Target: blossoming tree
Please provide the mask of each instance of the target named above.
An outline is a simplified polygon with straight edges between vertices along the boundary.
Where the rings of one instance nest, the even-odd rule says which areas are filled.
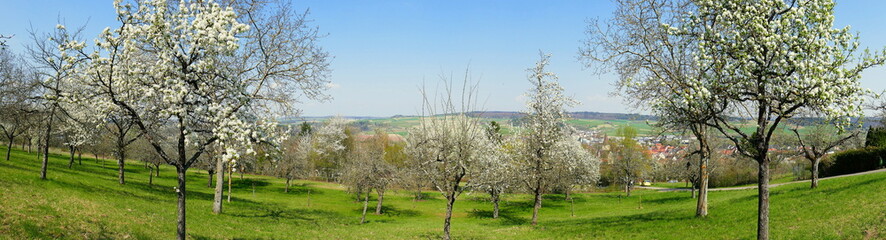
[[[704,90],[694,92],[693,97],[704,99],[712,97],[723,100],[725,114],[716,116],[710,125],[732,141],[740,154],[755,160],[759,165],[757,239],[769,239],[769,151],[771,138],[783,122],[793,117],[800,111],[818,113],[826,117],[839,127],[847,126],[850,117],[862,116],[861,102],[868,91],[859,85],[860,73],[865,69],[884,63],[883,53],[871,54],[866,51],[859,57],[857,37],[850,33],[849,27],[834,29],[834,2],[830,0],[772,0],[750,1],[735,0],[723,1],[702,0],[694,2],[698,10],[689,16],[684,31],[697,36],[697,49],[695,55],[699,69],[703,69],[703,76],[692,84]],[[742,131],[731,117],[749,118],[755,126],[751,132]]]
[[[240,36],[249,32],[251,26],[240,22],[234,4],[226,6],[212,1],[180,1],[173,3],[163,0],[143,0],[130,5],[116,0],[117,18],[121,25],[115,29],[106,28],[95,42],[99,51],[87,54],[90,65],[83,71],[82,84],[90,87],[95,94],[94,101],[105,101],[118,108],[132,120],[163,161],[175,167],[179,176],[176,191],[178,198],[178,239],[186,238],[185,173],[212,144],[221,147],[222,161],[231,161],[243,153],[250,154],[255,143],[277,144],[275,113],[283,113],[292,111],[291,105],[301,95],[317,95],[325,84],[325,57],[314,70],[296,71],[298,62],[275,63],[271,60],[287,60],[269,52],[258,50],[258,46],[241,49]],[[281,56],[297,55],[304,52],[287,52]],[[170,146],[162,144],[166,138],[175,143]],[[259,41],[247,34],[248,43]],[[162,131],[169,128],[174,129],[171,134]],[[246,58],[243,54],[260,59]]]
[[[473,94],[476,88],[468,85],[469,75],[466,73],[462,94],[460,99],[453,95],[458,93],[453,91],[452,86],[445,81],[446,86],[439,99],[423,90],[423,113],[419,125],[409,130],[406,151],[415,161],[424,178],[429,180],[431,186],[438,190],[446,200],[446,211],[443,229],[443,239],[450,239],[450,225],[454,204],[457,198],[465,189],[461,184],[465,179],[473,176],[477,171],[476,167],[479,162],[492,161],[484,158],[496,157],[495,147],[487,136],[485,128],[477,120],[466,115],[474,103]],[[438,99],[434,103],[432,99]]]

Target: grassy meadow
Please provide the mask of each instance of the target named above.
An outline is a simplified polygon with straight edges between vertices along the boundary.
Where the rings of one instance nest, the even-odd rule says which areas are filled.
[[[82,163],[67,169],[67,156],[51,154],[48,180],[39,180],[40,163],[34,155],[14,149],[11,162],[0,159],[0,239],[170,239],[175,237],[176,224],[175,173],[171,166],[164,166],[152,185],[148,185],[148,170],[139,162],[129,162],[126,167],[127,185],[117,184],[115,161],[85,158]],[[491,219],[491,205],[484,194],[464,193],[455,204],[452,231],[453,239],[750,239],[756,237],[756,190],[710,192],[710,216],[703,219],[693,218],[695,202],[687,192],[660,192],[638,189],[630,198],[616,192],[574,194],[574,210],[562,195],[546,194],[538,226],[530,226],[532,202],[528,195],[510,194],[503,201],[501,218]],[[382,215],[368,214],[368,224],[359,224],[362,206],[338,184],[299,180],[291,193],[284,193],[283,180],[264,176],[234,176],[232,202],[224,204],[224,214],[211,214],[212,188],[207,187],[207,173],[195,170],[188,175],[188,234],[191,239],[437,239],[441,233],[445,203],[436,192],[427,192],[427,200],[413,201],[409,192],[389,192],[386,196]],[[772,188],[771,233],[772,239],[885,239],[886,232],[886,173],[880,173],[824,180],[818,189],[810,190],[806,182]],[[369,209],[374,211],[374,197]]]

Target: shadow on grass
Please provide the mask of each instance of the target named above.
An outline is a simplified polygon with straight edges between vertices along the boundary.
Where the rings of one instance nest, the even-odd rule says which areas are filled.
[[[338,213],[330,211],[311,209],[288,208],[266,203],[262,205],[249,205],[252,207],[248,207],[237,212],[229,212],[225,214],[235,217],[248,218],[266,218],[274,220],[290,220],[313,221],[317,220],[317,218],[338,218],[342,217]]]
[[[387,205],[383,205],[382,208],[382,215],[386,216],[395,217],[413,217],[420,216],[422,212],[418,211],[409,209],[398,208],[393,206]],[[361,206],[360,213],[362,213],[362,208]],[[376,210],[373,207],[372,210]]]
[[[528,224],[530,219],[522,217],[518,217],[516,213],[513,209],[507,208],[500,208],[499,213],[499,223],[483,223],[486,224],[491,224],[507,226],[520,225]],[[490,205],[488,210],[475,209],[468,211],[468,217],[474,218],[485,219],[492,219],[493,215],[492,205]]]
[[[677,196],[661,198],[646,199],[642,199],[643,203],[656,204],[669,204],[691,200],[694,199],[689,195],[685,195],[687,196]]]
[[[648,213],[620,216],[603,217],[548,221],[544,223],[545,227],[554,228],[560,231],[588,231],[588,228],[579,226],[586,226],[601,229],[605,229],[609,231],[623,232],[636,231],[635,227],[649,222],[662,222],[685,221],[694,219],[693,215],[682,214],[677,211],[657,211]]]

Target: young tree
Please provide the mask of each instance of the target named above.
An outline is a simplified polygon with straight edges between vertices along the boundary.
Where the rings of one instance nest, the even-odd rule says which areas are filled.
[[[461,185],[464,179],[474,175],[476,164],[486,158],[494,157],[494,146],[486,135],[484,127],[474,119],[465,115],[475,103],[474,95],[475,87],[468,85],[469,74],[466,72],[464,84],[460,100],[454,95],[453,89],[449,82],[444,80],[446,86],[437,102],[432,102],[436,97],[423,90],[423,114],[419,125],[409,130],[407,141],[407,152],[417,163],[425,178],[429,180],[431,186],[438,190],[446,200],[447,205],[443,229],[443,239],[450,240],[450,225],[454,204],[457,198],[465,190]]]
[[[382,206],[385,192],[389,186],[395,179],[396,170],[393,165],[387,162],[385,158],[385,147],[387,140],[387,135],[382,131],[377,131],[373,138],[357,145],[356,152],[352,153],[348,162],[343,166],[342,175],[343,182],[353,191],[358,193],[365,192],[363,215],[361,219],[361,224],[365,222],[365,217],[368,206],[369,197],[371,190],[375,190],[378,195],[375,214],[381,214]]]
[[[651,169],[652,161],[645,152],[642,146],[634,139],[637,136],[636,129],[630,126],[626,126],[618,128],[617,135],[621,138],[610,142],[609,164],[611,164],[615,174],[625,187],[625,194],[629,197],[633,188],[634,181],[648,173]]]
[[[522,152],[518,151],[522,148],[522,141],[519,141],[515,138],[510,138],[504,139],[500,131],[500,126],[493,120],[486,129],[486,135],[495,147],[492,153],[498,155],[494,157],[485,158],[477,163],[478,172],[469,182],[469,187],[489,194],[493,207],[493,218],[496,219],[499,215],[499,202],[503,194],[514,185],[516,177],[514,161]]]
[[[591,186],[599,180],[599,170],[601,161],[597,158],[592,156],[590,152],[575,138],[567,138],[554,144],[552,152],[559,153],[554,155],[562,158],[553,166],[555,175],[552,187],[561,191],[565,194],[566,200],[570,200],[571,210],[571,215],[575,217],[574,206],[574,200],[571,194],[574,188],[581,186]]]
[[[856,52],[858,48],[857,37],[850,33],[849,28],[834,29],[834,2],[830,0],[772,0],[752,1],[734,0],[724,1],[702,0],[693,2],[698,10],[686,18],[688,22],[683,28],[673,28],[673,32],[683,32],[696,38],[697,50],[694,56],[704,76],[692,83],[704,91],[696,91],[693,96],[703,99],[720,99],[727,113],[715,116],[711,125],[733,142],[739,153],[756,161],[758,165],[758,239],[769,239],[769,172],[770,160],[768,152],[773,133],[781,128],[781,123],[793,117],[799,111],[815,112],[825,116],[839,127],[846,126],[848,118],[862,115],[861,100],[867,91],[859,86],[860,73],[865,69],[884,63],[883,53],[872,55],[866,52],[860,58]],[[732,121],[733,117],[750,118],[755,127],[751,133],[744,132]]]
[[[77,57],[76,52],[85,48],[85,43],[78,41],[82,28],[70,33],[65,26],[59,24],[53,32],[39,36],[35,31],[30,33],[33,43],[26,50],[38,67],[38,73],[41,79],[38,83],[42,94],[40,107],[44,118],[39,121],[45,125],[41,126],[43,136],[39,141],[42,145],[40,150],[43,156],[40,177],[45,181],[47,172],[49,147],[56,121],[60,119],[58,112],[59,106],[59,99],[62,95],[61,90],[71,87],[66,85],[76,74],[76,69],[82,65],[82,58]]]
[[[342,168],[349,153],[352,152],[354,144],[349,120],[339,117],[335,117],[327,120],[318,128],[312,131],[313,138],[311,155],[312,163],[325,179],[329,181],[338,181]]]
[[[703,217],[707,215],[707,194],[709,171],[708,167],[711,151],[707,138],[709,134],[707,124],[712,121],[712,117],[722,111],[717,103],[717,99],[699,98],[694,92],[701,90],[691,84],[701,76],[692,54],[696,49],[695,39],[688,35],[673,34],[668,28],[682,26],[684,17],[694,9],[689,0],[665,0],[661,1],[645,0],[640,1],[618,0],[614,16],[605,25],[595,21],[590,22],[587,32],[588,38],[580,52],[581,58],[585,60],[588,67],[596,67],[602,72],[613,69],[621,76],[616,85],[622,95],[636,107],[649,110],[660,118],[655,124],[664,129],[691,132],[695,138],[700,140],[699,145],[694,154],[699,161],[696,165],[698,173],[699,196],[696,207],[696,217]],[[593,63],[601,63],[597,67]]]
[[[289,192],[291,179],[304,178],[309,176],[313,169],[313,168],[309,159],[310,152],[312,151],[312,139],[310,133],[306,133],[304,134],[297,134],[294,136],[290,136],[287,140],[283,142],[280,156],[277,160],[276,165],[275,172],[277,176],[282,177],[286,180],[285,192]]]
[[[587,159],[572,158],[568,156],[569,152],[557,147],[565,141],[576,141],[570,137],[570,130],[565,122],[569,117],[564,107],[575,105],[576,101],[563,95],[563,88],[558,84],[556,74],[544,70],[549,63],[550,55],[540,53],[540,59],[533,68],[528,69],[529,73],[528,78],[532,86],[526,94],[529,99],[527,103],[528,110],[524,122],[524,131],[521,137],[526,141],[522,144],[521,157],[516,159],[516,171],[521,173],[519,181],[534,195],[534,202],[532,224],[537,225],[538,212],[542,205],[542,195],[548,192],[558,180],[556,172],[557,166],[562,165],[570,166],[576,161],[583,161]]]
[[[798,128],[791,129],[794,134],[799,145],[802,156],[810,162],[811,184],[810,188],[815,188],[818,186],[819,174],[819,166],[822,158],[836,148],[843,145],[852,139],[858,136],[859,132],[855,131],[847,134],[839,131],[831,124],[823,123],[820,123],[805,127],[805,134],[801,134]]]
[[[7,141],[6,161],[10,160],[10,153],[17,137],[27,134],[29,127],[35,119],[30,119],[35,115],[31,99],[34,91],[33,76],[27,70],[25,63],[17,56],[8,50],[4,49],[0,49],[0,130]]]

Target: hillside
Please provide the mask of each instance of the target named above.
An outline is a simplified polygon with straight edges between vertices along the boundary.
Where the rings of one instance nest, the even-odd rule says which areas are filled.
[[[33,154],[15,150],[11,161],[0,161],[0,239],[169,239],[175,237],[175,220],[174,171],[166,165],[152,186],[147,184],[147,171],[140,163],[130,162],[126,167],[127,185],[116,184],[115,163],[106,160],[84,159],[82,164],[68,170],[64,156],[52,155],[47,181],[38,179],[39,163]],[[490,205],[483,193],[463,194],[456,203],[452,229],[454,239],[750,239],[755,237],[756,215],[756,192],[752,190],[711,192],[710,215],[707,219],[694,219],[694,201],[686,192],[659,192],[638,190],[634,196],[625,199],[620,193],[586,193],[574,195],[574,217],[570,216],[570,204],[560,195],[546,195],[538,226],[529,226],[531,202],[527,195],[506,195],[501,219],[490,219]],[[309,181],[299,181],[294,191],[284,194],[282,180],[263,176],[234,177],[233,202],[225,204],[225,213],[217,215],[210,214],[212,189],[207,186],[206,172],[192,171],[188,177],[188,226],[190,239],[418,239],[435,238],[440,234],[445,203],[435,192],[427,192],[428,200],[413,201],[406,192],[388,193],[383,215],[368,215],[368,224],[358,225],[362,205],[344,192],[339,184]],[[886,173],[823,180],[819,189],[809,190],[807,184],[791,184],[772,188],[772,239],[886,239]]]

